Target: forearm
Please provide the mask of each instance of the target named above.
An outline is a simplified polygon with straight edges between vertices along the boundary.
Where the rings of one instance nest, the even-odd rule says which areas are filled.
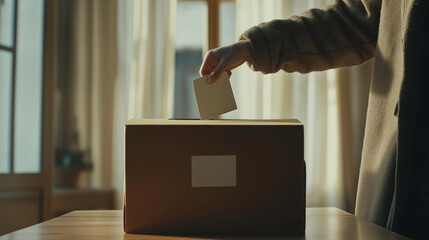
[[[248,61],[253,70],[268,73],[276,72],[281,69],[290,72],[299,72],[303,73],[359,64],[373,57],[377,40],[380,5],[380,1],[347,1],[339,1],[323,9],[313,9],[286,20],[276,20],[258,25],[243,33],[240,39],[250,41],[252,61]]]

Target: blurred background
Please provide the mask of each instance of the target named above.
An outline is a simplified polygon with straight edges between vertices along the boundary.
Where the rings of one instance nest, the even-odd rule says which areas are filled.
[[[130,118],[199,118],[191,81],[196,78],[204,55],[207,50],[232,43],[247,29],[262,22],[277,18],[286,18],[310,8],[326,6],[328,0],[75,0],[0,0],[0,235],[31,225],[74,210],[89,209],[121,209],[124,173],[124,125]],[[305,74],[279,72],[269,75],[252,72],[245,64],[233,71],[231,81],[239,109],[220,117],[253,119],[297,118],[305,125],[305,157],[307,168],[307,206],[335,206],[353,213],[371,73],[371,62],[360,66]]]

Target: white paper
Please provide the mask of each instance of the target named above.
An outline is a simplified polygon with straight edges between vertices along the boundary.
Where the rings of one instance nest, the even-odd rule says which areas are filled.
[[[227,73],[225,72],[217,82],[213,84],[206,84],[206,76],[193,80],[195,94],[198,106],[200,117],[203,120],[209,119],[233,110],[237,109],[236,103]]]

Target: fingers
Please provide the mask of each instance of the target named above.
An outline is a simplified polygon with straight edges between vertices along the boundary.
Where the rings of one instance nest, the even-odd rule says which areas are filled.
[[[208,51],[205,56],[202,64],[200,70],[200,75],[203,76],[207,75],[214,71],[214,70],[218,65],[219,60],[216,56],[213,51]]]
[[[216,82],[221,76],[223,72],[228,71],[228,75],[231,75],[231,70],[234,69],[244,63],[250,56],[250,43],[247,41],[240,41],[233,44],[208,51],[204,58],[203,62],[200,69],[200,75],[204,76],[208,75],[207,80],[207,84],[212,84]]]
[[[226,70],[226,65],[225,67],[224,61],[221,61],[217,67],[213,70],[211,74],[207,77],[206,82],[209,84],[213,84],[219,80],[222,75]]]
[[[225,59],[221,58],[218,57],[215,51],[217,50],[212,50],[207,52],[204,59],[203,63],[200,69],[200,75],[203,76],[209,75],[206,80],[207,84],[212,84],[216,82],[221,76],[224,71],[226,71]]]

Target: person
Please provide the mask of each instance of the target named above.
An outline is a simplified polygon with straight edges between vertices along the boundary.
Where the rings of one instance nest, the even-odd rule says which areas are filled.
[[[357,216],[404,235],[414,238],[429,239],[429,161],[428,146],[429,128],[425,117],[429,107],[429,78],[427,73],[429,54],[428,46],[429,40],[428,7],[429,1],[421,0],[400,0],[396,1],[366,0],[338,0],[334,3],[322,9],[312,9],[289,19],[278,20],[262,23],[245,31],[237,43],[208,51],[201,66],[200,72],[201,76],[208,75],[207,80],[208,84],[215,84],[222,73],[226,71],[230,74],[232,70],[245,62],[255,71],[266,73],[274,73],[280,70],[304,73],[360,64],[374,57],[374,67],[370,90],[355,212]]]

